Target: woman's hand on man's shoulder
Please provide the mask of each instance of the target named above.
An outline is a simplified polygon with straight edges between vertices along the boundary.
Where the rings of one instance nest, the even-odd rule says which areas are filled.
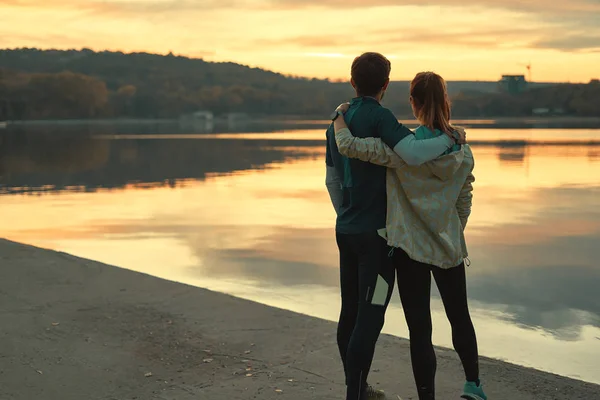
[[[464,128],[457,126],[452,127],[454,128],[453,136],[457,144],[467,144],[466,132]]]
[[[342,113],[346,113],[348,110],[350,106],[350,103],[348,102],[344,103],[343,103],[338,106],[335,111],[341,111]]]

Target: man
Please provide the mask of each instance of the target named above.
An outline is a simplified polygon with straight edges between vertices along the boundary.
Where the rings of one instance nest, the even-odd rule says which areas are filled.
[[[340,254],[341,311],[338,326],[337,341],[344,368],[347,388],[346,400],[362,400],[382,398],[383,394],[366,383],[373,357],[376,343],[384,323],[385,312],[393,289],[395,273],[389,254],[390,249],[385,238],[386,214],[386,168],[355,159],[348,159],[339,153],[336,145],[333,122],[327,130],[326,169],[326,184],[337,215],[336,228],[336,238]],[[378,137],[410,165],[418,165],[436,158],[454,145],[454,141],[446,135],[431,139],[417,141],[411,131],[397,121],[391,111],[380,105],[388,86],[391,64],[383,55],[376,53],[365,53],[355,59],[351,69],[351,83],[357,93],[346,113],[336,110],[332,116],[332,122],[341,116],[356,137]]]

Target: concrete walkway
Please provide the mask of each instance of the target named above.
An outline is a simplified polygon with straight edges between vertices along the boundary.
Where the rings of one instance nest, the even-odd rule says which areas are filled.
[[[56,400],[135,399],[194,400],[275,399],[303,400],[310,399],[343,399],[344,390],[342,372],[335,342],[335,324],[328,322],[197,288],[171,282],[63,254],[0,240],[0,400]],[[481,368],[487,391],[491,400],[552,400],[600,399],[600,386],[593,385],[492,360],[482,359]],[[415,399],[407,340],[384,335],[379,343],[370,381],[385,389],[391,399]],[[438,354],[438,399],[457,399],[463,380],[460,364],[453,351],[439,349]]]

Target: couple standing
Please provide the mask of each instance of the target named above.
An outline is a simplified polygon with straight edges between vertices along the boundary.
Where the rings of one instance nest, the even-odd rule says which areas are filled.
[[[450,125],[450,108],[445,82],[439,75],[429,72],[417,74],[410,86],[410,100],[414,113],[421,125],[414,133],[400,123],[392,113],[380,104],[389,83],[391,63],[379,53],[365,53],[354,60],[351,71],[352,83],[357,95],[350,103],[342,104],[332,115],[333,122],[327,131],[327,187],[337,215],[336,238],[340,254],[341,308],[337,338],[345,373],[347,389],[346,400],[380,399],[384,395],[366,382],[396,277],[410,336],[411,359],[419,400],[435,400],[435,385],[436,359],[432,342],[432,326],[430,310],[431,274],[435,278],[452,330],[453,344],[462,362],[466,377],[462,398],[474,400],[486,400],[479,378],[478,352],[475,331],[468,311],[464,260],[467,254],[463,231],[471,210],[474,159],[470,147],[465,145],[465,132]]]

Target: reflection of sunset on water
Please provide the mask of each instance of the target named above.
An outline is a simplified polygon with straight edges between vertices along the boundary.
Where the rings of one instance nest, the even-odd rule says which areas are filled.
[[[499,143],[503,141],[526,141],[535,144],[540,142],[549,143],[564,143],[569,144],[583,142],[599,142],[600,138],[596,129],[572,129],[565,135],[565,130],[553,129],[502,129],[500,135],[498,129],[467,128],[469,141]],[[123,134],[97,135],[98,138],[115,139],[148,139],[161,140],[184,139],[210,139],[261,140],[324,140],[324,131],[312,129],[299,130],[290,125],[290,130],[279,132],[215,133],[187,134]],[[314,121],[326,127],[329,121]],[[417,125],[415,121],[412,125]]]
[[[3,157],[2,164],[13,183],[12,192],[23,190],[30,194],[0,195],[0,237],[58,250],[170,279],[184,282],[329,319],[335,319],[339,300],[337,254],[333,231],[334,213],[324,187],[324,147],[312,142],[322,138],[322,131],[304,131],[272,137],[245,137],[241,140],[212,138],[205,140],[127,140],[103,141],[93,165],[82,155],[70,158],[73,164],[44,175],[41,169],[22,169],[20,161]],[[600,196],[600,165],[593,156],[596,146],[573,145],[565,146],[512,146],[474,145],[476,176],[474,206],[467,233],[470,254],[469,289],[483,354],[589,380],[597,379],[590,372],[600,353],[595,337],[600,335],[600,305],[592,300],[600,281],[599,259],[600,213],[597,200]],[[438,298],[434,296],[435,342],[450,347],[447,323]],[[386,332],[407,336],[406,328],[396,298],[386,324]],[[75,182],[92,182],[93,186],[64,190]],[[29,180],[34,180],[38,186],[18,189]]]

